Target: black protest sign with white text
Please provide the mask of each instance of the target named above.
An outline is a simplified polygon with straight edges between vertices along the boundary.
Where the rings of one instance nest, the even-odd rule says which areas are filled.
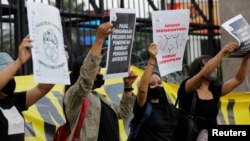
[[[131,54],[133,42],[135,25],[135,14],[133,13],[116,13],[116,17],[113,21],[112,19],[111,21],[115,29],[113,33],[110,36],[110,42],[108,60],[107,58],[108,63],[107,70],[107,74],[114,74],[119,73],[128,72],[129,67],[131,58]]]

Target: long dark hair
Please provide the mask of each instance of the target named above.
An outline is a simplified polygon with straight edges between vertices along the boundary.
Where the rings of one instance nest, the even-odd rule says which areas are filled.
[[[207,55],[200,55],[202,56],[195,58],[197,59],[194,59],[191,65],[189,76],[190,78],[192,77],[201,71],[201,70],[204,66],[204,63],[209,62],[207,61],[211,59],[211,56]]]
[[[195,58],[197,59],[194,59],[191,65],[189,76],[189,78],[193,77],[195,75],[200,72],[203,67],[204,67],[205,63],[207,63],[212,57],[208,55],[200,55],[202,56]],[[211,82],[209,86],[209,89],[214,86],[217,86],[222,84],[222,81],[221,83],[220,79],[217,78],[216,80],[212,81]]]

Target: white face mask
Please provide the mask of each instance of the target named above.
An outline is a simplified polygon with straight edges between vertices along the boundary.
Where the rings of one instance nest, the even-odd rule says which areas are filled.
[[[217,78],[217,68],[209,75],[208,80],[211,81],[215,81]]]

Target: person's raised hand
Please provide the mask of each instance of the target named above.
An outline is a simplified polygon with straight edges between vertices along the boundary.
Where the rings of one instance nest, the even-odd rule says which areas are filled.
[[[17,60],[23,64],[31,57],[31,51],[32,45],[31,43],[32,41],[28,35],[25,37],[24,37],[20,45],[19,46],[18,55]]]
[[[129,71],[128,76],[123,78],[125,88],[129,88],[132,87],[133,83],[134,83],[138,76],[134,71]]]
[[[155,43],[151,43],[148,48],[148,50],[150,58],[156,60],[156,56],[158,52],[158,49],[156,44]]]
[[[109,22],[106,22],[98,26],[98,28],[96,34],[96,40],[104,41],[108,36],[109,34],[113,33],[114,30],[113,25],[113,24]]]
[[[238,49],[238,45],[234,42],[230,42],[222,48],[221,51],[224,55],[225,56],[229,55],[234,52]]]

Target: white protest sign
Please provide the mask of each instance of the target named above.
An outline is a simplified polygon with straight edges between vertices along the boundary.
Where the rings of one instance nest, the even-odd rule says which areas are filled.
[[[250,52],[250,27],[248,23],[245,19],[241,14],[238,15],[230,19],[221,25],[227,32],[239,42],[239,49],[235,52],[230,55],[230,57],[242,57]]]
[[[27,2],[28,21],[29,35],[32,40],[32,47],[33,70],[35,81],[40,83],[59,84],[70,84],[67,61],[65,53],[64,46],[63,34],[60,16],[59,10],[55,7],[45,4],[33,2]]]
[[[110,8],[110,21],[115,29],[115,31],[110,35],[109,36],[109,42],[107,54],[106,69],[106,73],[104,76],[105,79],[110,78],[126,77],[128,74],[130,66],[131,55],[133,43],[135,29],[136,15],[136,11],[133,9],[114,8]]]
[[[171,73],[174,72],[182,70],[182,64],[187,38],[188,40],[189,22],[189,10],[187,9],[182,9],[180,10],[175,10],[153,11],[152,14],[153,36],[153,42],[157,44],[158,48],[157,61],[159,69],[161,76],[163,76]]]

